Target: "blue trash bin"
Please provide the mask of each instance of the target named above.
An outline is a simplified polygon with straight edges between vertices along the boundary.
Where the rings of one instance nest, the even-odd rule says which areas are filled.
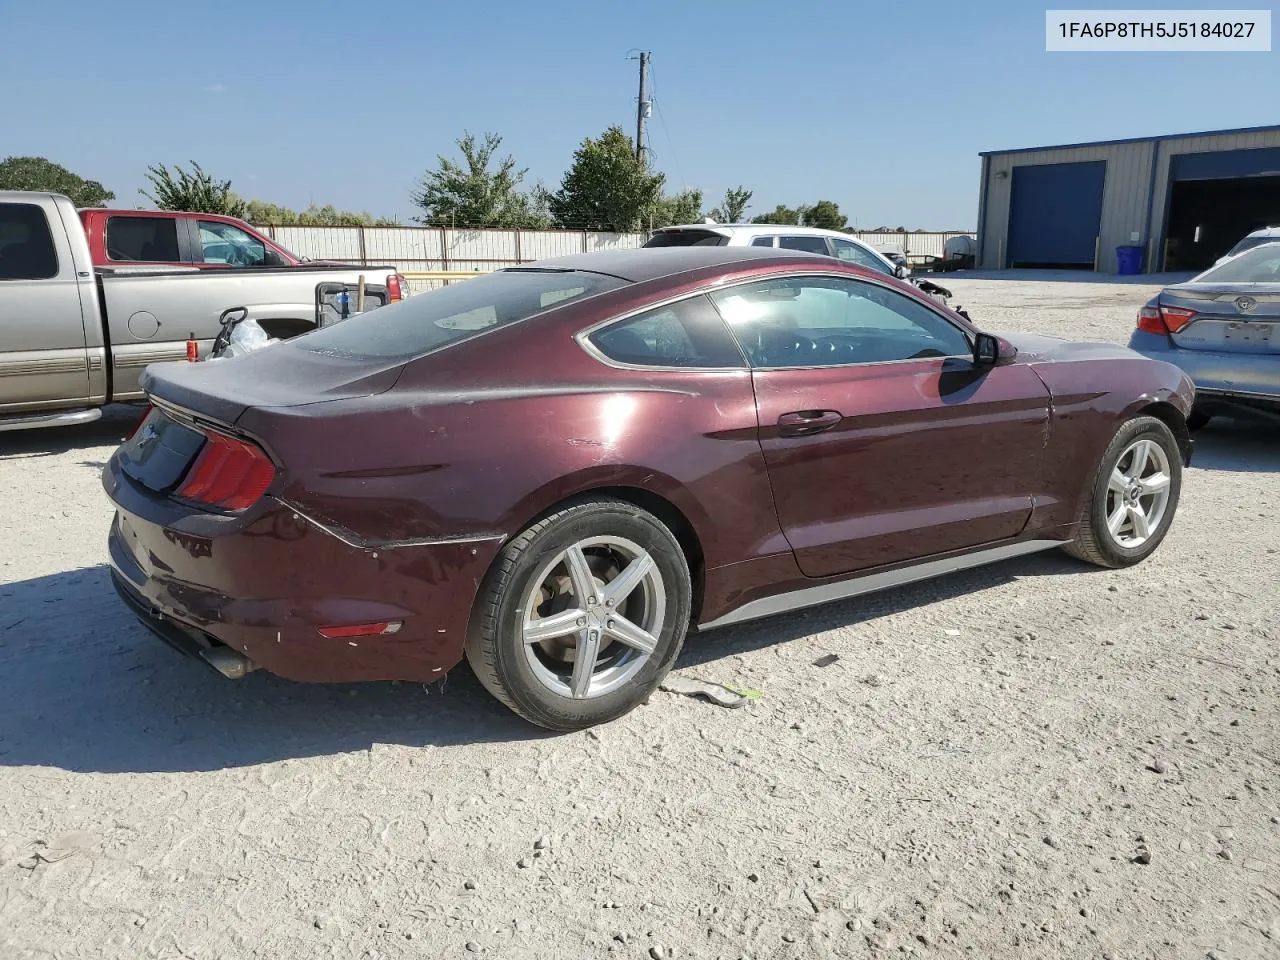
[[[1140,246],[1125,245],[1116,247],[1118,273],[1122,275],[1136,275],[1142,273],[1144,248]]]

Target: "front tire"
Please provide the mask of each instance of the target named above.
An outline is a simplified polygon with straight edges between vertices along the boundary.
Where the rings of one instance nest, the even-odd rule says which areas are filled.
[[[656,517],[625,501],[600,497],[572,503],[530,526],[504,548],[482,586],[466,647],[467,660],[485,688],[522,718],[553,731],[572,731],[613,720],[644,702],[657,687],[679,654],[690,619],[692,588],[687,562],[676,538]]]
[[[1145,560],[1156,548],[1167,534],[1179,501],[1182,473],[1180,451],[1173,433],[1163,421],[1149,416],[1140,416],[1126,422],[1118,431],[1101,459],[1081,515],[1076,539],[1065,548],[1068,553],[1084,561],[1110,568],[1129,566]]]

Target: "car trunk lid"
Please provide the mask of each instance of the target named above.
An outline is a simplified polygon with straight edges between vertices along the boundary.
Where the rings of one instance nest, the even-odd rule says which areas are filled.
[[[209,440],[210,433],[237,436],[236,424],[249,409],[264,407],[283,408],[377,395],[393,387],[403,367],[403,362],[354,360],[298,349],[285,342],[233,359],[192,363],[183,362],[152,364],[143,375],[143,387],[155,408],[117,452],[120,469],[137,483],[155,493],[168,494],[176,489]]]
[[[1181,349],[1222,353],[1261,354],[1280,354],[1280,291],[1275,283],[1189,283],[1168,288],[1160,294],[1159,304],[1171,332],[1171,340]],[[1176,318],[1169,324],[1169,317]]]
[[[374,360],[345,358],[303,349],[286,341],[240,357],[195,363],[177,362],[152,364],[141,378],[147,396],[230,427],[251,407],[288,407],[378,394],[392,388],[404,364],[404,360]]]

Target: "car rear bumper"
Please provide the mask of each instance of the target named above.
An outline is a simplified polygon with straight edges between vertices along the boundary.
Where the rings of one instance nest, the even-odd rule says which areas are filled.
[[[1176,365],[1191,377],[1196,387],[1196,407],[1201,408],[1231,405],[1256,409],[1262,411],[1273,410],[1280,411],[1280,355],[1229,353],[1180,349],[1165,335],[1136,330],[1129,343],[1130,348],[1147,357]]]
[[[392,679],[425,681],[437,678],[461,660],[472,608],[481,579],[502,543],[497,539],[371,548],[350,545],[282,504],[271,500],[249,522],[212,535],[195,535],[173,516],[173,501],[136,502],[143,496],[118,477],[114,486],[117,511],[109,537],[109,558],[118,591],[147,627],[175,648],[205,660],[225,674],[226,652],[232,652],[277,675],[299,681],[332,682]],[[404,624],[398,632],[379,636],[329,639],[319,634],[319,627],[400,620]],[[162,512],[163,523],[147,518],[150,506]]]

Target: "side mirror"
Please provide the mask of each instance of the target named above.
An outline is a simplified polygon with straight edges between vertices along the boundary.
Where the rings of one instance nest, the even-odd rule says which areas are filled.
[[[900,279],[905,279],[908,275],[909,272],[907,267],[903,264],[898,264],[895,266],[894,275]]]
[[[978,366],[994,366],[1003,365],[1013,361],[1016,357],[1017,351],[1013,345],[1003,338],[988,333],[978,333],[975,338],[974,351],[974,363]]]

